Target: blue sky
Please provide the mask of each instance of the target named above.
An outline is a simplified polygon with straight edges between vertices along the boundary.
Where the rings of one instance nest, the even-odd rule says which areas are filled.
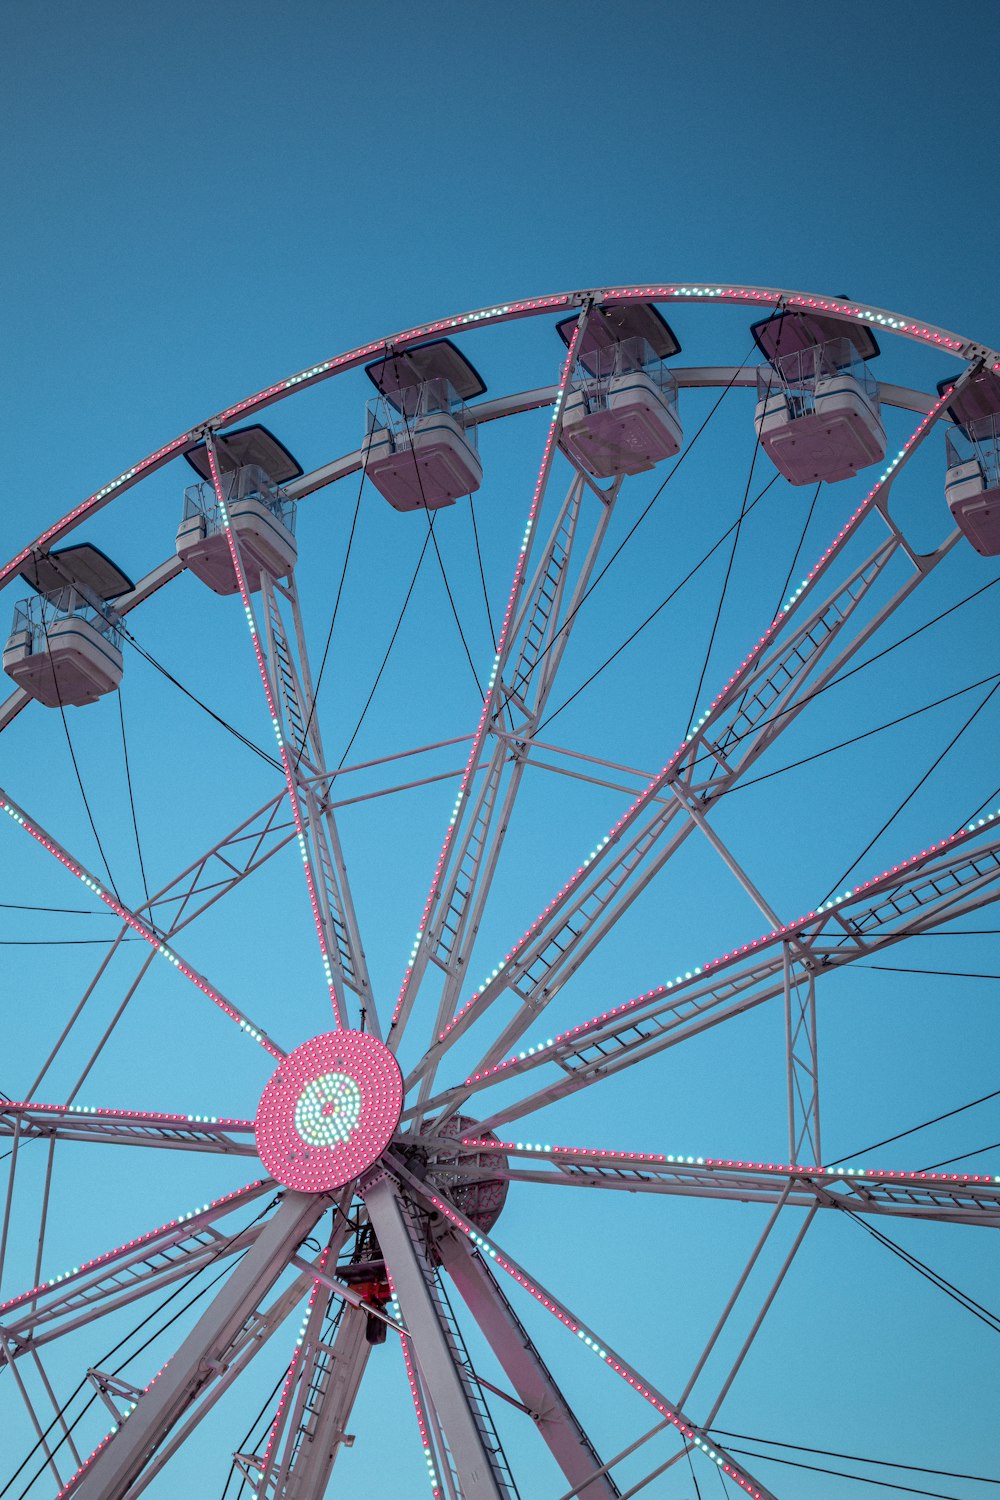
[[[995,150],[988,127],[1000,31],[991,3],[904,5],[578,4],[354,7],[323,4],[138,7],[10,7],[1,20],[6,358],[0,380],[8,441],[1,560],[127,465],[218,409],[315,361],[438,315],[566,288],[689,278],[849,293],[997,346]],[[729,1430],[965,1472],[992,1473],[993,1333],[836,1215],[820,1217],[722,1411]],[[668,1392],[682,1385],[763,1223],[753,1209],[524,1188],[512,1193],[496,1236]],[[929,974],[861,972],[832,977],[821,1001],[827,1157],[841,1156],[995,1089],[995,986]],[[718,828],[785,916],[810,908],[851,862],[980,701],[982,689],[857,747],[733,795]],[[555,1111],[531,1138],[784,1160],[782,1017],[765,1009]],[[139,827],[155,885],[278,789],[273,774],[130,654],[122,694]],[[737,516],[753,448],[749,396],[731,400],[575,631],[561,703]],[[171,975],[150,975],[95,1072],[89,1103],[252,1115],[270,1064]],[[724,573],[719,556],[643,638],[551,724],[557,743],[652,771],[685,731]],[[265,890],[191,930],[185,952],[290,1047],[322,1026],[323,1000],[304,895],[294,861],[278,862]],[[638,903],[615,944],[560,1001],[556,1022],[570,1024],[756,934],[765,924],[700,845],[665,892]],[[249,1164],[79,1147],[60,1155],[44,1265],[50,1273],[248,1179]],[[448,781],[342,813],[378,992],[395,992],[452,799]],[[857,682],[781,739],[773,764],[785,765],[997,671],[995,595],[988,594]],[[440,580],[429,565],[351,761],[469,732],[478,716],[476,693]],[[415,563],[421,532],[367,487],[321,710],[332,759],[349,739]],[[621,794],[537,775],[511,836],[508,879],[476,959],[486,972],[622,809]],[[268,726],[240,614],[184,578],[138,612],[136,634],[178,677],[266,749]],[[707,702],[770,618],[801,534],[808,499],[779,486],[747,523],[700,699]],[[6,1053],[0,1087],[15,1098],[26,1088],[96,966],[97,947],[4,948]],[[98,860],[58,717],[40,708],[22,714],[0,742],[0,783],[92,867]],[[868,876],[956,826],[996,789],[996,699],[858,868]],[[481,435],[486,478],[476,505],[493,619],[505,595],[546,425],[538,414]],[[399,1363],[387,1347],[336,1475],[375,1497],[421,1492],[420,1457]],[[73,744],[110,862],[128,901],[141,899],[115,705],[71,713]],[[82,531],[137,577],[169,553],[186,477],[174,463]],[[357,491],[350,479],[302,504],[300,583],[310,635],[321,651]],[[286,403],[266,418],[309,469],[359,442],[367,383],[359,373]],[[496,393],[554,380],[562,351],[547,319],[468,336],[463,345]],[[213,1497],[284,1356],[281,1340],[199,1436],[180,1473]],[[542,1348],[608,1453],[641,1432],[647,1413],[541,1327]],[[906,1223],[889,1232],[968,1293],[996,1309],[988,1235]],[[439,545],[481,678],[492,652],[467,511],[442,513]],[[0,901],[85,907],[75,883],[11,829],[0,830]],[[741,312],[667,308],[692,363],[739,363],[751,342]],[[996,1102],[893,1147],[879,1164],[919,1167],[997,1138]],[[886,630],[886,644],[994,577],[995,566],[961,549]],[[932,939],[895,950],[903,967],[996,973],[994,938]],[[111,933],[111,919],[0,911],[7,942]],[[31,1280],[40,1173],[26,1162],[5,1293]],[[123,957],[72,1054],[52,1072],[53,1099],[70,1087],[132,973]],[[914,523],[929,543],[944,530],[940,450],[914,464]],[[867,488],[864,475],[822,497],[798,561],[810,564]],[[955,363],[884,342],[885,377],[931,388]],[[758,1463],[776,1494],[838,1500],[859,1486]],[[505,1434],[527,1474],[522,1494],[556,1499],[560,1484],[516,1427]],[[660,474],[633,480],[612,534],[620,537],[659,484]],[[81,1335],[58,1368],[61,1391],[114,1340],[94,1350]],[[695,1494],[684,1465],[647,1491],[668,1500]],[[146,1380],[170,1350],[162,1340],[129,1370]],[[694,432],[708,405],[692,393],[681,415]],[[427,774],[459,765],[460,747],[429,760]],[[965,1499],[961,1480],[912,1481]],[[890,445],[910,429],[891,413]],[[760,456],[753,493],[772,473]]]

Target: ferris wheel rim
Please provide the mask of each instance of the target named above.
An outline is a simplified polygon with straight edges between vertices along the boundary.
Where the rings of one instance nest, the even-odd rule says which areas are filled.
[[[529,311],[522,311],[519,305],[509,306],[499,310],[487,310],[483,317],[478,319],[479,323],[506,321],[515,317],[532,315],[553,310],[552,300],[545,306],[536,306],[532,304]],[[708,288],[699,291],[693,290],[689,293],[682,290],[677,290],[676,295],[671,299],[665,297],[659,299],[654,296],[650,296],[650,300],[689,300],[693,299],[703,301],[718,300],[722,293],[721,288],[718,293]],[[746,294],[742,299],[753,306],[753,298],[749,295],[753,290],[761,294],[756,305],[767,305],[767,299],[763,296],[764,289],[732,288],[728,290],[733,294],[733,301],[736,293]],[[422,337],[426,337],[427,333],[438,331],[440,325],[425,325],[416,330],[411,330],[409,335],[400,335],[399,340],[409,337],[414,341]],[[901,332],[905,335],[914,338],[918,338],[924,342],[933,342],[940,348],[940,343],[929,337],[930,330],[925,329],[920,333],[915,333],[906,334],[906,330],[889,329],[893,332]],[[641,292],[643,296],[663,290],[655,288],[618,289],[619,294],[631,290],[637,297]],[[389,340],[374,346],[365,346],[364,353],[359,353],[355,363],[360,363],[362,358],[367,357],[373,348],[377,350],[386,346]],[[860,309],[855,313],[835,309],[836,313],[846,319],[856,317],[860,320]],[[142,474],[137,474],[128,486],[120,486],[116,493],[121,493],[123,489],[128,487],[151,470],[147,467]],[[229,408],[225,415],[231,417],[234,412],[240,415],[248,414],[245,407],[242,410],[238,408]],[[9,564],[4,574],[0,574],[0,587],[2,585],[13,564]],[[566,294],[567,299],[577,296],[584,300],[588,294],[580,293],[578,294]],[[471,320],[477,320],[476,314],[464,315]],[[463,1232],[469,1233],[470,1226],[467,1222]],[[301,388],[306,383],[303,379],[295,389]],[[280,396],[276,396],[263,403],[268,405],[271,399],[282,399]],[[283,395],[289,395],[294,392],[290,389],[285,391]],[[206,427],[198,429],[203,437]],[[871,316],[872,309],[865,309],[867,315]],[[610,297],[614,296],[614,291],[605,293]],[[565,300],[559,305],[563,306],[570,305]],[[212,420],[218,420],[220,425],[224,425],[221,418]],[[557,1148],[557,1150],[568,1150],[572,1148]],[[115,498],[114,494],[107,497],[107,499]],[[158,450],[162,454],[168,450]],[[79,520],[83,520],[86,516],[80,516]],[[801,294],[786,294],[790,296]],[[345,365],[344,368],[354,367]],[[61,527],[62,522],[56,524]],[[732,1167],[731,1161],[728,1166]],[[259,406],[253,409],[260,409]],[[330,373],[339,373],[339,371]],[[922,410],[925,408],[916,408]]]
[[[979,359],[1000,373],[1000,352],[955,333],[882,308],[850,302],[828,294],[814,294],[782,288],[722,283],[711,285],[676,283],[584,289],[488,306],[414,326],[338,354],[272,384],[205,419],[142,458],[67,512],[0,567],[0,591],[8,585],[31,555],[45,550],[56,540],[175,457],[181,456],[214,432],[333,376],[357,368],[373,355],[415,345],[431,337],[604,302],[707,303],[816,311],[849,324],[876,323],[881,331],[907,338],[966,360]]]

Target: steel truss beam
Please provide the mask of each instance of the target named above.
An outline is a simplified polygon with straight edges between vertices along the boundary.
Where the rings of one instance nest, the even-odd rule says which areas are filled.
[[[336,1317],[332,1340],[323,1336],[333,1297],[343,1293],[334,1282],[332,1293],[327,1267],[333,1263],[351,1228],[345,1213],[336,1215],[328,1244],[316,1263],[310,1298],[263,1455],[236,1454],[239,1466],[257,1495],[308,1500],[323,1494],[342,1442],[352,1442],[345,1429],[371,1349],[365,1338],[366,1314],[351,1304],[342,1307]]]
[[[283,754],[293,753],[290,770],[315,879],[315,892],[342,1018],[346,1021],[346,990],[352,991],[362,1010],[362,1027],[381,1035],[337,825],[324,787],[328,776],[294,573],[283,582],[261,573],[261,593],[266,661],[271,700],[280,705]]]
[[[621,481],[609,488],[590,527],[585,555],[570,593],[569,584],[573,550],[581,545],[583,485],[579,478],[570,484],[501,652],[497,668],[498,696],[467,776],[482,775],[476,797],[460,801],[457,824],[435,879],[396,1020],[397,1035],[405,1025],[430,964],[436,966],[444,976],[434,1033],[438,1034],[455,1011],[519,792],[535,732],[549,699],[566,647],[608,529]],[[430,1091],[432,1071],[421,1080],[422,1097]],[[504,712],[509,716],[509,727],[501,731]]]
[[[856,1169],[623,1152],[505,1142],[470,1135],[463,1143],[479,1152],[491,1152],[533,1165],[488,1167],[489,1175],[510,1180],[767,1204],[787,1201],[790,1206],[831,1208],[874,1215],[1000,1227],[1000,1176]],[[449,1169],[455,1176],[482,1177],[483,1167],[459,1162]]]
[[[415,1208],[404,1197],[393,1177],[378,1167],[361,1186],[369,1216],[385,1258],[390,1280],[412,1342],[411,1350],[425,1390],[441,1424],[460,1485],[462,1500],[515,1500],[516,1495],[476,1379],[464,1361],[464,1350],[456,1338],[457,1332],[427,1254],[425,1229]]]
[[[502,818],[497,821],[499,840],[487,855],[487,841],[497,802],[506,746],[496,741],[488,759],[486,749],[491,730],[504,713],[521,716],[529,736],[539,718],[521,693],[531,696],[531,681],[547,644],[555,649],[534,689],[536,694],[554,671],[563,648],[554,631],[568,576],[567,568],[580,514],[582,481],[574,479],[526,595],[527,568],[536,539],[539,516],[549,484],[563,413],[591,303],[583,302],[561,372],[547,434],[482,710],[417,932],[390,1023],[390,1033],[397,1048],[421,980],[432,957],[441,966],[443,952],[446,956],[447,994],[460,980],[456,953],[465,930],[470,898],[485,864],[487,875],[472,908],[469,936],[471,944],[506,829]],[[490,769],[477,799],[472,794],[476,771],[486,763]],[[419,1075],[432,1074],[436,1059],[429,1053]],[[604,513],[595,540],[597,546],[608,518]],[[520,777],[520,770],[507,797],[512,803]]]
[[[1000,836],[995,813],[812,912],[670,982],[614,1008],[568,1032],[471,1076],[461,1085],[430,1102],[451,1114],[471,1093],[554,1062],[562,1077],[483,1120],[483,1129],[503,1125],[781,994],[790,986],[807,984],[902,940],[978,910],[1000,897]],[[788,972],[785,955],[789,940],[801,944],[810,954]]]
[[[710,1439],[706,1430],[691,1421],[678,1404],[670,1401],[545,1287],[493,1242],[479,1232],[447,1201],[437,1196],[400,1165],[400,1175],[415,1194],[440,1213],[449,1225],[464,1236],[486,1257],[509,1275],[567,1329],[571,1332],[604,1364],[625,1381],[687,1439],[721,1468],[754,1500],[776,1500],[771,1492],[757,1482],[719,1445]]]
[[[480,1069],[489,1067],[509,1050],[689,836],[757,760],[944,558],[960,536],[957,530],[932,554],[918,555],[888,511],[888,497],[893,483],[942,413],[944,397],[932,409],[812,571],[808,582],[795,594],[669,760],[575,872],[490,977],[438,1035],[413,1077],[432,1071],[442,1054],[504,994],[519,1002],[514,1016],[481,1060]],[[831,569],[863,524],[874,516],[890,533],[819,605],[813,602]],[[893,562],[901,557],[913,567],[910,576],[878,607],[875,590]],[[665,807],[658,799],[666,788],[676,799]]]
[[[254,1026],[247,1016],[165,942],[155,927],[124,905],[105,888],[104,883],[74,857],[0,787],[0,811],[4,812],[50,853],[72,874],[154,949],[266,1050],[279,1059],[285,1056],[284,1051],[261,1029]]]
[[[255,1224],[227,1235],[214,1228],[216,1220],[274,1190],[272,1181],[258,1181],[197,1212],[193,1212],[92,1259],[62,1275],[0,1303],[0,1329],[8,1342],[8,1358],[15,1358],[140,1297],[187,1276],[216,1259],[221,1260],[253,1243],[262,1230]]]
[[[330,1204],[328,1198],[287,1191],[277,1211],[167,1365],[143,1394],[134,1411],[99,1447],[62,1493],[77,1500],[121,1500],[175,1426],[205,1389],[212,1384],[231,1358],[233,1347],[297,1249]]]
[[[256,1156],[253,1121],[106,1109],[91,1109],[73,1105],[57,1105],[1,1100],[0,1105],[0,1137],[13,1137],[19,1125],[22,1142],[32,1138],[192,1150],[222,1154]]]
[[[434,1239],[444,1267],[452,1279],[568,1482],[576,1487],[583,1500],[616,1500],[620,1493],[610,1476],[604,1472],[601,1460],[482,1256],[465,1236],[450,1229]]]
[[[189,1414],[157,1451],[155,1456],[128,1489],[128,1500],[134,1500],[164,1468],[216,1403],[242,1374],[263,1346],[280,1328],[308,1292],[312,1279],[308,1270],[281,1293],[269,1307],[252,1313],[230,1349],[225,1367],[214,1372],[217,1377],[214,1382],[189,1410]]]
[[[791,968],[793,961],[790,945],[786,943],[784,953],[785,963],[784,986],[788,1137],[790,1161],[822,1161],[819,1103],[819,1072],[814,971],[806,970],[804,983],[793,984]]]

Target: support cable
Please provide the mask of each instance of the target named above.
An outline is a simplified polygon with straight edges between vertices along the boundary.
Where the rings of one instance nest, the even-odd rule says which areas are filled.
[[[429,526],[405,597],[387,647],[373,684],[361,713],[337,767],[338,772],[342,768],[361,728],[396,640],[417,581],[432,535],[437,512],[429,519]]]
[[[759,1436],[736,1433],[713,1427],[713,1431],[722,1437],[759,1443],[769,1447],[774,1446],[818,1456],[836,1458],[851,1462],[896,1469],[918,1474],[992,1484],[1000,1484],[1000,1478],[941,1469],[901,1462],[870,1458],[865,1456],[833,1450],[826,1450],[805,1445],[764,1438]]]
[[[449,602],[473,677],[477,693],[481,696],[486,696],[480,683],[472,655],[459,616],[447,575],[437,539],[432,530],[430,513],[426,512],[429,524],[429,531]]]
[[[469,499],[469,508],[473,531],[477,559],[487,617],[494,654],[497,652],[497,640],[489,600],[474,508],[473,497],[470,492]]]
[[[150,906],[150,897],[139,833],[133,789],[131,777],[126,736],[121,689],[119,685],[116,696],[118,703],[124,764],[133,827],[146,908]]]
[[[804,1461],[778,1457],[772,1454],[755,1453],[750,1450],[734,1447],[729,1451],[754,1458],[833,1476],[839,1478],[912,1494],[929,1497],[933,1500],[961,1500],[961,1497],[917,1487],[880,1480],[870,1476],[855,1475],[827,1467],[805,1463]]]
[[[1000,687],[999,679],[989,690],[977,706],[941,752],[872,838],[823,899],[825,903],[843,884],[847,878],[870,851],[874,845],[923,786],[974,721]]]
[[[296,771],[305,751],[309,732],[315,715],[319,692],[327,662],[353,544],[359,515],[369,453],[366,452],[361,474],[356,502],[340,577],[334,603],[331,619],[312,696],[312,702],[302,738],[302,745],[295,763]]]
[[[755,437],[755,442],[739,514],[733,529],[733,541],[701,671],[688,718],[688,733],[696,715],[704,682],[708,668],[732,572],[743,523],[747,513],[748,499],[757,457],[760,450],[760,432],[758,428]]]
[[[828,682],[804,695],[801,701],[778,711],[770,719],[766,719],[753,730],[734,736],[733,744],[737,745],[749,734],[776,723],[789,714],[795,713],[832,688],[840,685],[894,651],[969,603],[991,588],[1000,583],[1000,578],[995,578],[878,652],[833,678]],[[973,816],[977,816],[1000,796],[999,786],[991,798],[981,805]],[[695,759],[694,766],[714,758],[710,752],[705,752]]]
[[[984,1147],[928,1165],[918,1170],[925,1172],[935,1170],[941,1167],[970,1159],[986,1152],[998,1149],[1000,1142],[996,1142]]]
[[[708,561],[742,522],[736,521],[728,528],[702,557],[629,636],[575,691],[546,717],[538,727],[539,733],[596,679],[636,638],[677,595]],[[780,476],[776,474],[754,498],[746,508],[743,520],[763,497]]]
[[[810,526],[823,481],[821,479],[816,486],[800,538],[774,610],[776,616],[781,609],[787,597],[789,588]]]
[[[788,771],[796,769],[838,751],[855,745],[875,735],[921,715],[989,683],[1000,685],[1000,672],[987,675],[964,687],[895,718],[884,722],[798,760],[751,778],[744,779],[731,788],[729,794],[751,787]],[[840,881],[834,889],[839,889]],[[863,855],[855,863],[859,863]]]
[[[232,735],[246,747],[276,770],[281,770],[280,762],[212,709],[181,682],[147,650],[140,643],[123,623],[121,627],[123,636],[142,658],[219,725]]]
[[[898,1258],[915,1270],[924,1278],[993,1331],[1000,1334],[1000,1317],[968,1294],[961,1291],[958,1287],[852,1210],[845,1207],[844,1211],[850,1219]]]
[[[976,1099],[931,1118],[892,1136],[885,1138],[849,1154],[824,1164],[828,1167],[837,1166],[904,1138],[926,1128],[958,1115],[965,1111],[996,1098],[1000,1098],[1000,1088]]]
[[[733,387],[754,351],[752,346],[722,391],[654,494],[601,569],[596,574],[582,595],[574,610],[570,612],[550,643],[539,654],[535,663],[536,668],[565,632],[576,615],[604,577],[619,555],[635,533],[680,467],[692,450],[714,416],[725,397]]]

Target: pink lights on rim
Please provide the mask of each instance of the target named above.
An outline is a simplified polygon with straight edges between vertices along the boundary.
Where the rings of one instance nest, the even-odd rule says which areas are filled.
[[[380,1158],[398,1124],[403,1098],[402,1077],[394,1057],[382,1043],[367,1033],[344,1030],[322,1034],[296,1048],[280,1065],[264,1090],[256,1118],[256,1142],[262,1162],[278,1181],[301,1192],[322,1192],[346,1185]]]
[[[707,301],[752,306],[782,305],[814,309],[875,326],[959,354],[972,348],[971,343],[946,331],[917,323],[881,309],[778,289],[733,285],[665,284],[659,285],[614,287],[529,298],[479,309],[414,327],[396,335],[373,341],[304,369],[228,407],[210,419],[154,451],[73,508],[0,569],[1,588],[34,552],[41,550],[68,529],[173,456],[198,443],[207,428],[221,426],[279,400],[299,389],[349,370],[374,354],[401,348],[430,336],[581,305],[586,296],[608,301]],[[994,351],[985,351],[994,371],[1000,371]]]
[[[584,1345],[649,1403],[687,1439],[710,1459],[754,1500],[763,1500],[763,1493],[752,1480],[680,1413],[672,1408],[659,1393],[644,1383],[636,1371],[598,1340],[592,1331],[575,1319],[566,1307],[530,1279],[520,1267],[506,1257],[490,1241],[480,1234],[445,1202],[429,1193],[428,1200],[441,1214],[470,1240],[483,1255],[503,1269],[563,1325],[580,1339]]]
[[[87,870],[72,859],[65,850],[29,819],[22,809],[0,790],[0,808],[96,895],[126,924],[163,956],[239,1026],[250,1037],[277,1059],[286,1055],[266,1034],[253,1026],[247,1017],[221,995],[203,976],[186,964],[172,948],[161,940],[160,936],[114,898]]]
[[[497,683],[508,647],[508,633],[516,604],[524,582],[530,544],[538,509],[546,487],[560,425],[562,410],[584,325],[579,322],[570,343],[561,373],[553,410],[505,612],[498,638],[497,648],[480,719],[477,726],[448,827],[393,1013],[390,1030],[397,1023],[408,992],[415,963],[435,899],[440,893],[438,884],[450,850],[456,824],[478,760],[490,713],[495,701]]]

